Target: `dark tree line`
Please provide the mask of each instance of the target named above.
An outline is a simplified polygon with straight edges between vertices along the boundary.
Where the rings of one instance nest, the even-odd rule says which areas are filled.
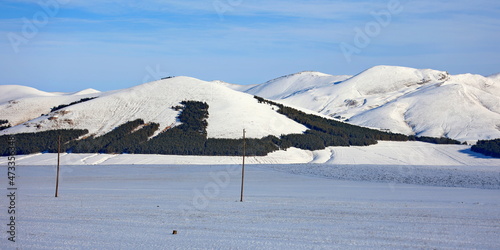
[[[149,123],[151,124],[146,124],[141,128],[122,137],[113,141],[107,146],[103,152],[108,153],[134,153],[139,145],[146,142],[159,128],[159,124],[155,123]]]
[[[500,158],[500,139],[496,139],[492,140],[479,140],[476,145],[472,146],[471,150],[475,152],[480,153],[487,156],[491,156],[496,158]]]
[[[436,144],[461,144],[461,142],[456,140],[445,137],[437,138],[433,137],[429,137],[421,136],[420,137],[416,136],[409,136],[409,140],[415,141],[419,141]]]
[[[145,143],[136,146],[133,153],[158,154],[190,155],[203,155],[203,152],[206,139],[206,134],[199,133],[199,132],[191,130],[186,131],[178,127],[174,127],[164,132],[159,134],[150,140]]]
[[[449,138],[436,138],[430,137],[408,136],[401,134],[382,131],[358,126],[309,114],[303,112],[263,98],[255,96],[259,103],[264,103],[278,107],[278,112],[297,122],[306,126],[309,130],[302,134],[295,134],[285,135],[281,137],[283,147],[292,146],[303,149],[314,150],[323,149],[328,146],[366,146],[376,144],[378,140],[387,141],[406,141],[410,140],[438,144],[460,144],[460,142]]]
[[[158,129],[158,124],[151,124],[140,129],[134,132],[139,126],[144,125],[144,121],[141,119],[136,119],[138,120],[131,121],[119,126],[107,134],[97,137],[93,136],[80,140],[74,141],[69,144],[69,151],[75,153],[125,153],[130,151],[130,147],[134,147],[134,144],[145,140]]]
[[[278,112],[297,122],[306,126],[309,130],[302,134],[291,134],[281,136],[281,144],[283,149],[291,146],[303,149],[312,150],[318,150],[330,146],[364,146],[376,144],[378,140],[399,141],[407,141],[408,137],[405,135],[386,132],[357,126],[337,121],[306,113],[256,96],[259,103],[266,103],[278,107]]]
[[[266,136],[266,137],[259,139],[246,138],[244,142],[243,139],[219,139],[211,138],[206,141],[205,146],[205,155],[218,155],[235,156],[239,156],[243,155],[243,150],[245,147],[245,155],[250,156],[264,156],[271,152],[275,151],[279,149],[278,143],[280,139],[274,136]]]
[[[6,135],[0,136],[0,147],[2,156],[11,155],[7,148],[9,147],[8,142],[9,137],[14,137],[14,146],[16,151],[16,155],[21,155],[37,153],[43,152],[52,153],[56,153],[58,150],[58,139],[61,135],[61,151],[66,151],[68,147],[67,143],[78,138],[83,135],[87,134],[90,131],[86,130],[69,129],[71,130],[56,130],[33,133],[23,133],[12,135]]]
[[[98,97],[91,97],[87,98],[83,98],[78,101],[73,102],[69,104],[62,104],[58,106],[56,106],[52,108],[51,107],[51,112],[53,112],[69,106],[84,102],[97,98]]]

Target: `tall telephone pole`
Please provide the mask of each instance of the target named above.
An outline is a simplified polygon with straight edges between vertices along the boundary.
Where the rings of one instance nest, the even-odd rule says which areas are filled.
[[[57,165],[56,183],[55,192],[55,197],[58,197],[58,188],[59,182],[60,164],[60,159],[61,141],[61,137],[59,134],[58,141],[58,148]]]
[[[242,170],[242,174],[241,189],[240,202],[243,202],[244,184],[245,165],[245,159],[246,149],[245,132],[246,132],[244,128],[243,130],[243,155]]]

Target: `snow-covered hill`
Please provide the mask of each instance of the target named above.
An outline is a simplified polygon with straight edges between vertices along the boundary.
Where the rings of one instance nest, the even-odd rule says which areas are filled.
[[[258,105],[251,94],[278,101],[290,106],[299,107],[355,124],[412,135],[440,137],[444,136],[463,141],[473,141],[484,139],[500,138],[500,78],[498,74],[486,77],[471,74],[451,75],[444,71],[388,66],[376,66],[354,76],[334,76],[317,72],[306,71],[285,76],[257,85],[240,85],[217,81],[207,82],[188,77],[177,77],[144,84],[132,88],[101,93],[92,89],[71,93],[50,93],[23,86],[10,85],[0,86],[0,120],[8,120],[11,126],[20,125],[4,131],[0,134],[39,131],[62,128],[82,128],[99,135],[103,134],[128,121],[140,118],[148,122],[158,122],[162,129],[177,124],[176,116],[178,112],[170,108],[185,100],[205,101],[210,105],[208,135],[214,138],[239,138],[243,128],[248,128],[249,136],[257,138],[268,135],[278,135],[304,131],[305,127],[278,114],[267,105]],[[87,102],[77,104],[50,114],[51,108],[63,104],[67,104],[89,97],[100,97]]]
[[[267,98],[276,100],[289,98],[295,95],[298,95],[314,88],[318,88],[336,84],[351,77],[347,75],[335,76],[330,75],[318,72],[307,71],[297,73],[285,76],[274,79],[262,84],[256,85],[245,91],[248,93]]]
[[[11,126],[15,126],[27,122],[51,111],[51,108],[64,104],[68,104],[85,98],[94,97],[101,95],[99,91],[92,89],[88,89],[73,93],[51,93],[38,90],[30,87],[15,85],[0,85],[0,120],[8,120]]]
[[[16,99],[2,103],[0,111],[0,119],[6,119],[20,125],[4,130],[0,134],[43,131],[58,129],[88,129],[91,134],[102,135],[127,122],[137,119],[143,119],[146,123],[153,122],[160,124],[160,131],[168,127],[179,124],[176,117],[179,112],[171,108],[179,105],[180,101],[189,100],[206,102],[209,106],[209,113],[207,133],[209,138],[240,138],[245,127],[248,132],[247,137],[259,138],[270,135],[277,135],[292,133],[300,133],[306,130],[304,126],[289,119],[285,116],[277,113],[271,106],[259,104],[252,95],[233,90],[223,85],[212,82],[207,82],[188,77],[175,77],[144,84],[123,90],[100,93],[85,90],[85,95],[67,95],[45,94],[32,91],[34,94],[27,97]],[[100,97],[70,106],[54,112],[49,112],[51,107],[77,100],[90,95]],[[12,87],[14,92],[22,87]]]
[[[279,78],[250,88],[246,92],[266,98],[282,101],[284,103],[298,106],[319,112],[358,125],[390,130],[390,131],[413,135],[439,137],[444,136],[463,141],[474,141],[480,139],[500,138],[500,78],[496,75],[488,77],[468,74],[460,75],[450,75],[446,72],[428,69],[416,69],[403,67],[385,66],[378,66],[369,69],[353,77],[328,75],[316,72],[303,72]]]

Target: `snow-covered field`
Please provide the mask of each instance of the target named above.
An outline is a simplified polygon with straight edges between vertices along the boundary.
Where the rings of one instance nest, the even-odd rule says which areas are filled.
[[[306,249],[412,248],[425,249],[500,249],[500,160],[473,153],[467,145],[437,145],[419,142],[380,142],[376,145],[365,147],[333,147],[313,152],[291,148],[286,151],[278,151],[264,157],[247,157],[245,186],[245,202],[239,202],[241,174],[241,157],[229,157],[146,155],[63,154],[58,198],[54,198],[57,154],[36,154],[16,157],[16,243],[9,242],[7,232],[3,229],[0,249]],[[6,230],[9,219],[7,205],[7,182],[1,181],[4,191],[0,205],[0,223]],[[0,167],[6,174],[8,161],[7,157],[0,157]],[[172,235],[173,230],[178,230],[178,235]]]
[[[385,248],[452,249],[500,249],[500,184],[496,183],[493,189],[430,186],[423,183],[416,185],[371,181],[348,181],[320,175],[317,171],[334,165],[307,164],[303,165],[281,165],[278,170],[276,165],[247,165],[245,184],[245,202],[239,202],[241,165],[84,165],[62,166],[59,197],[54,199],[55,166],[18,166],[17,171],[17,242],[6,241],[7,235],[3,229],[0,249],[333,249]],[[7,217],[3,194],[1,223],[5,230]],[[469,177],[484,172],[471,166],[468,172]],[[302,168],[307,175],[289,173]],[[442,166],[428,167],[420,169],[439,170]],[[342,165],[344,169],[357,167]],[[174,229],[178,234],[172,235]]]

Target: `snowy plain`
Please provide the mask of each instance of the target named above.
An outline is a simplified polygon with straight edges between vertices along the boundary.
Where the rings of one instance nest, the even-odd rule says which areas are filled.
[[[286,173],[273,170],[264,165],[247,165],[244,203],[240,201],[240,165],[99,165],[94,166],[65,166],[62,171],[58,198],[54,198],[55,166],[18,166],[19,182],[17,225],[17,241],[13,243],[6,240],[6,232],[1,242],[1,249],[349,249],[372,248],[381,249],[422,248],[429,249],[500,249],[500,189],[444,187],[363,181],[347,181]],[[177,236],[171,233],[177,229]]]
[[[500,160],[481,156],[468,151],[468,145],[435,145],[416,142],[381,142],[377,145],[365,147],[331,148],[315,152],[292,149],[276,152],[266,157],[249,157],[246,165],[244,202],[240,202],[241,157],[206,157],[186,156],[66,154],[62,157],[61,175],[58,198],[54,197],[56,166],[56,154],[21,155],[16,159],[18,195],[17,210],[17,239],[15,243],[8,241],[5,231],[0,242],[0,249],[361,249],[500,249]],[[2,212],[1,224],[7,225],[7,213]],[[0,159],[0,166],[6,166],[7,159]],[[3,203],[0,211],[8,211]]]

